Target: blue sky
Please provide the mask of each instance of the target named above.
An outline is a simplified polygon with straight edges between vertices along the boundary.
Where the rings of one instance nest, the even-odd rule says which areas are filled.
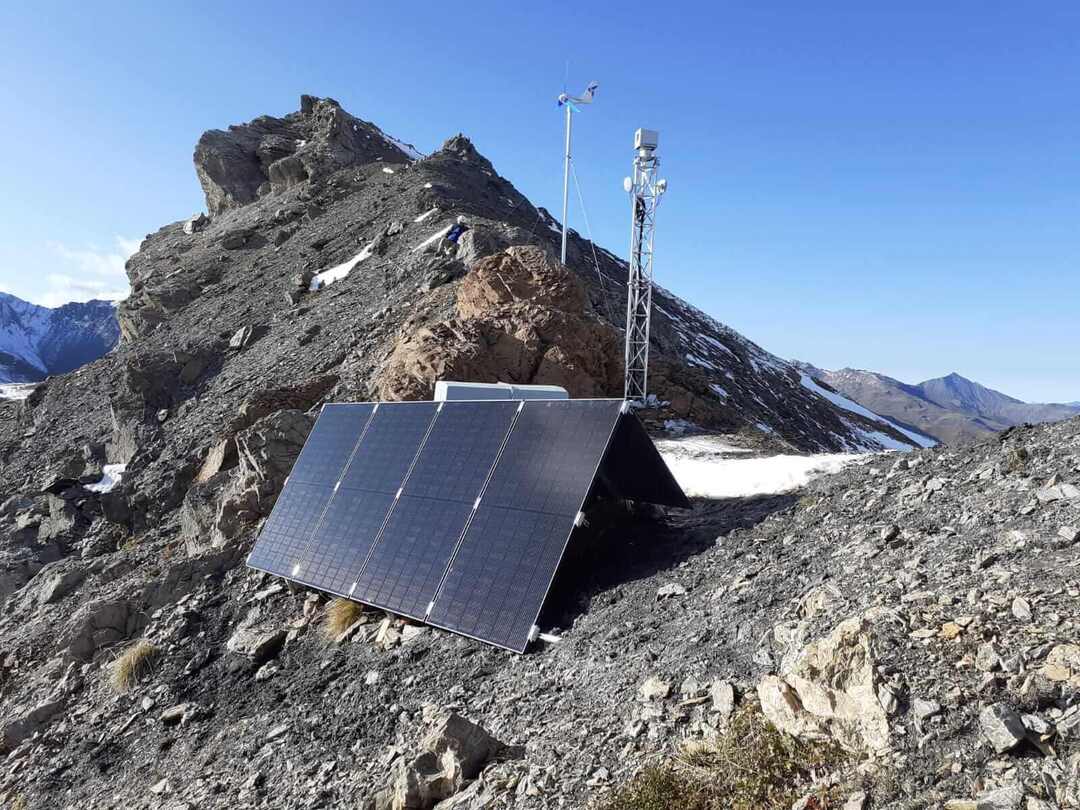
[[[261,0],[257,3],[35,3],[0,11],[0,179],[0,289],[44,303],[123,290],[122,259],[145,234],[204,207],[190,156],[202,130],[296,109],[301,92],[328,96],[426,153],[460,130],[535,203],[559,211],[562,122],[554,103],[569,66],[569,91],[599,80],[598,101],[577,119],[575,152],[594,234],[599,244],[626,254],[628,207],[621,187],[636,126],[658,128],[670,192],[659,214],[656,280],[776,353],[830,367],[871,368],[911,382],[955,371],[1027,400],[1080,400],[1080,47],[1080,5],[1068,2],[1030,4],[802,2],[507,4],[286,3]],[[572,209],[571,225],[585,231],[580,213]]]

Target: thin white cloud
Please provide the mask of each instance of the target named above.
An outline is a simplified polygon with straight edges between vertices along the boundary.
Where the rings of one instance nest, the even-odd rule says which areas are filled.
[[[85,302],[92,299],[121,300],[129,295],[129,283],[124,267],[126,261],[140,246],[140,241],[116,236],[112,248],[102,249],[93,246],[76,248],[60,243],[49,245],[61,263],[56,272],[47,274],[45,289],[35,297],[35,302],[52,308],[73,301]]]

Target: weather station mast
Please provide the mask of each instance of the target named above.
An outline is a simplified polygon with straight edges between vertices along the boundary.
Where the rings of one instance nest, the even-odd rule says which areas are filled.
[[[573,113],[580,112],[579,106],[593,103],[595,93],[599,86],[598,82],[591,81],[581,96],[570,96],[565,91],[558,96],[557,101],[558,107],[565,107],[566,121],[564,167],[561,249],[561,261],[565,266],[567,255],[568,213],[568,193],[572,159],[571,150],[571,144]]]
[[[667,188],[667,180],[658,178],[659,160],[656,154],[659,132],[654,130],[637,129],[634,136],[634,150],[633,175],[624,179],[624,189],[631,197],[632,222],[625,343],[625,371],[624,398],[629,402],[646,403],[647,395],[650,325],[651,320],[655,222],[660,201]]]

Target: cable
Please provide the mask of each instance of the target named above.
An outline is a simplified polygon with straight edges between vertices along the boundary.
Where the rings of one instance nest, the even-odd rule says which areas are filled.
[[[604,272],[601,271],[596,252],[590,225],[581,189],[573,159],[571,159],[570,164],[573,177],[587,231],[595,269],[600,283],[604,310],[610,324],[618,328],[617,324],[611,312]]]

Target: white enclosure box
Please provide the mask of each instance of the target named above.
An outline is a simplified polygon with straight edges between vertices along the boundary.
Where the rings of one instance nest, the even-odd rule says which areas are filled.
[[[634,148],[638,150],[643,149],[655,150],[658,146],[658,139],[659,135],[658,131],[648,129],[640,128],[635,131],[634,140]]]
[[[437,381],[435,385],[434,401],[490,400],[495,399],[517,400],[536,399],[569,399],[568,392],[559,386],[545,385],[513,385],[505,383],[486,383],[443,381]]]

